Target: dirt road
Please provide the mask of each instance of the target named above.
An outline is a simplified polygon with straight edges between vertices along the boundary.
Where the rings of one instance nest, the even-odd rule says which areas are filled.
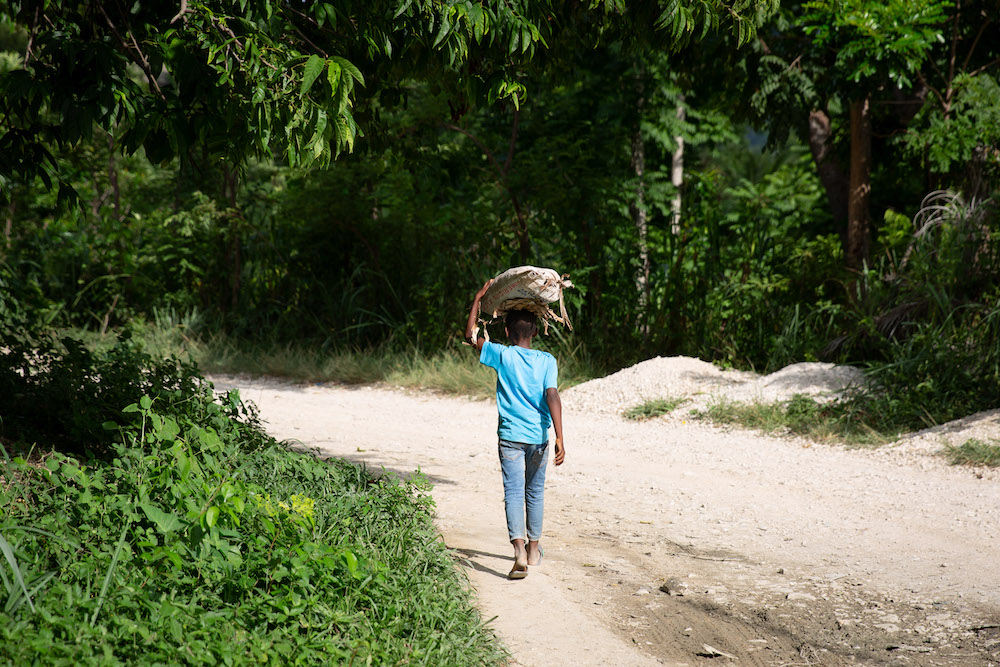
[[[1000,478],[944,465],[929,455],[895,455],[892,446],[873,453],[713,427],[684,414],[640,424],[574,406],[571,392],[564,394],[567,458],[563,467],[548,467],[543,563],[521,581],[506,580],[512,552],[506,538],[492,402],[368,387],[298,386],[241,378],[214,378],[217,390],[239,387],[243,397],[257,404],[268,431],[279,439],[293,439],[328,454],[406,475],[418,469],[433,482],[440,532],[469,574],[483,614],[512,653],[514,665],[790,665],[1000,665]]]

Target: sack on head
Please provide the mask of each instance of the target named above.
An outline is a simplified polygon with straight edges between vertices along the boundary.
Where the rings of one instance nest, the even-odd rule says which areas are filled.
[[[546,332],[549,320],[563,323],[572,331],[572,326],[567,315],[562,291],[573,283],[552,269],[529,266],[522,266],[512,268],[498,275],[480,302],[480,314],[486,319],[495,319],[512,310],[527,310],[535,313],[541,321]],[[549,305],[559,302],[559,315],[555,313]]]

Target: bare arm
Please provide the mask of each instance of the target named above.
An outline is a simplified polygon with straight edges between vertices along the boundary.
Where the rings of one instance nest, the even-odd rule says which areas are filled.
[[[545,398],[552,418],[556,436],[554,462],[556,466],[561,465],[565,458],[565,449],[563,441],[563,433],[561,399],[556,388],[548,388],[545,392]]]
[[[475,347],[477,352],[481,351],[485,339],[482,337],[474,337],[478,315],[479,305],[482,298],[494,280],[490,279],[482,286],[475,296],[474,300],[469,313],[465,334],[465,340]]]

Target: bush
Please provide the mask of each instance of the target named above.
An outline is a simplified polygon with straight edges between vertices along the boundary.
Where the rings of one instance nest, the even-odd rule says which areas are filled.
[[[65,415],[83,400],[80,387],[107,386],[86,417],[106,417],[101,457],[87,461],[56,451],[36,460],[8,456],[0,484],[0,581],[5,599],[0,611],[0,652],[13,664],[165,664],[229,664],[272,660],[332,664],[500,664],[502,656],[472,607],[463,581],[431,522],[432,504],[424,483],[374,478],[357,466],[293,452],[261,431],[255,412],[231,392],[218,402],[190,366],[175,372],[173,389],[142,395],[113,414],[116,401],[155,385],[156,368],[142,368],[147,359],[124,342],[114,351],[86,354],[70,344],[62,356],[48,350],[37,364],[20,367],[30,372],[29,392],[55,397],[59,386],[79,392],[54,415],[55,429],[79,451],[89,449],[95,432]],[[5,408],[5,422],[15,415],[19,434],[50,431]]]

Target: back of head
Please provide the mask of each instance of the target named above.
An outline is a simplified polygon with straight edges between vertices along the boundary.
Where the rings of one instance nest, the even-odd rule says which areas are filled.
[[[538,329],[537,322],[537,315],[527,310],[512,310],[507,313],[505,317],[505,322],[508,334],[512,341],[517,341],[529,338],[537,334]]]

